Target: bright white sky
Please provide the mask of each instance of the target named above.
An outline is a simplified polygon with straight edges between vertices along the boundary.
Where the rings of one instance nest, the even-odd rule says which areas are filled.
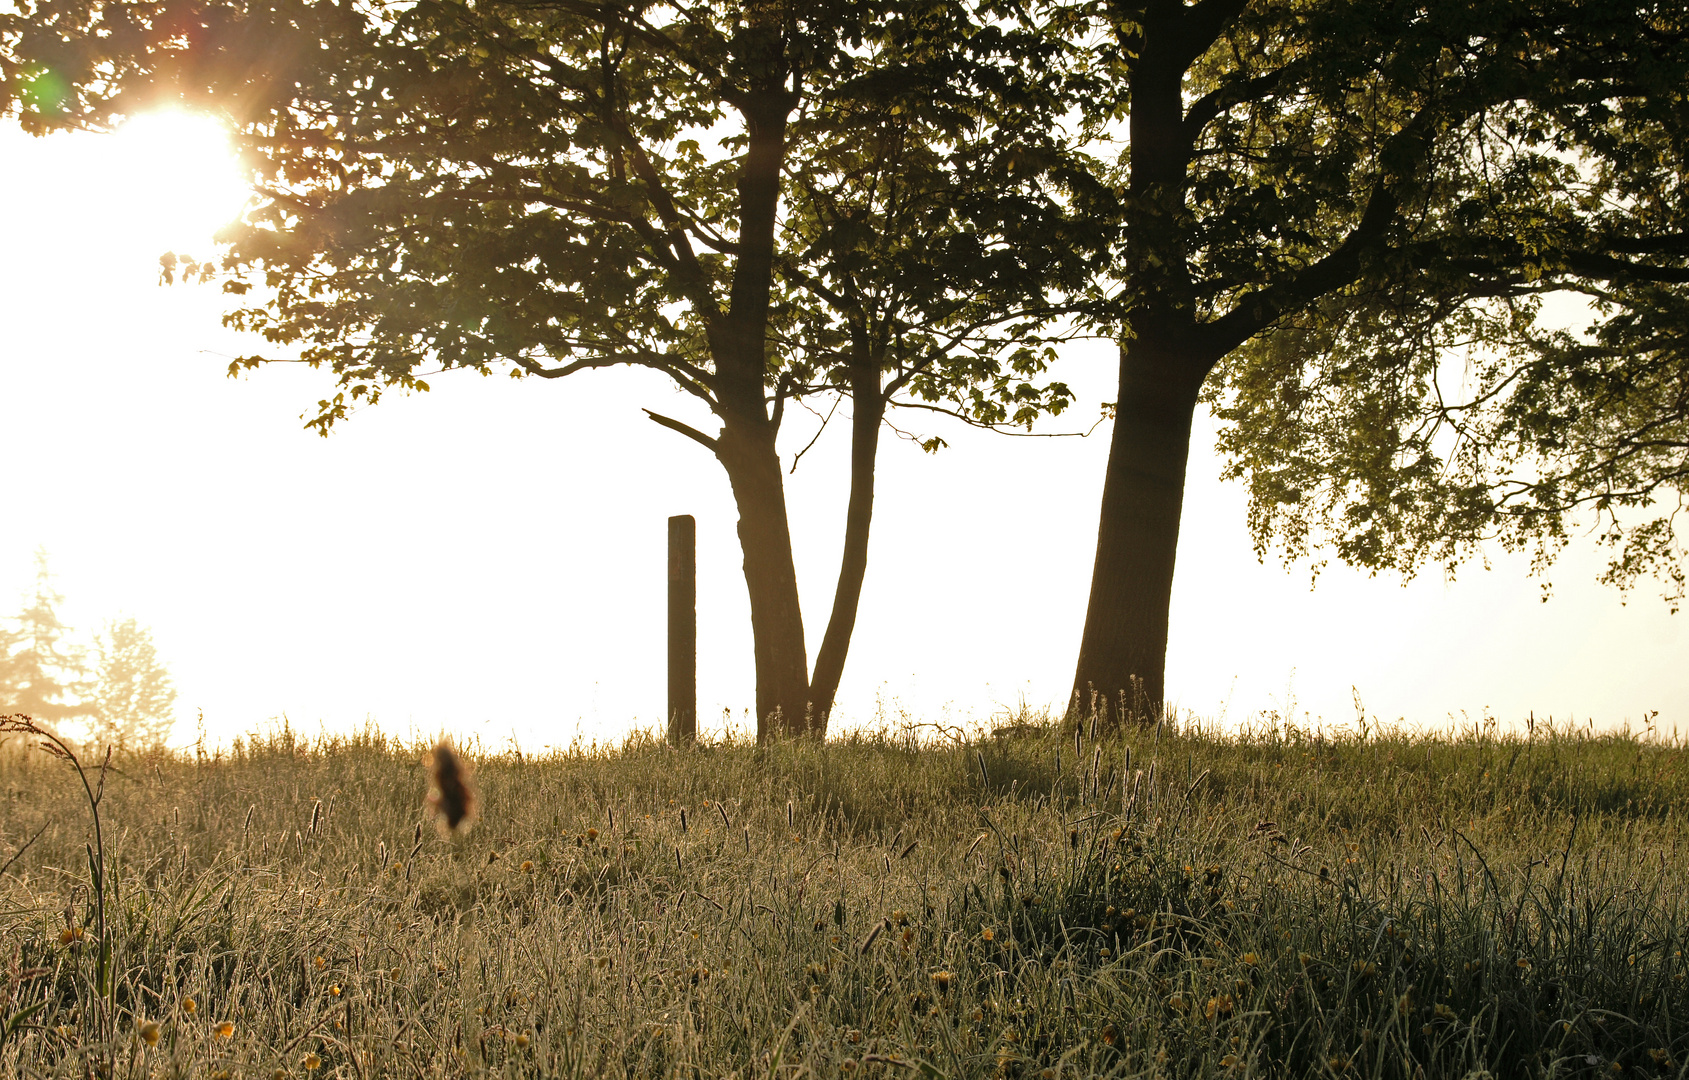
[[[154,117],[113,136],[28,137],[0,126],[0,195],[9,255],[0,262],[0,416],[11,480],[0,518],[0,612],[31,584],[35,547],[49,550],[66,621],[85,631],[122,612],[149,624],[181,691],[176,743],[192,741],[198,711],[214,741],[270,726],[283,715],[306,733],[375,723],[396,734],[440,732],[535,749],[661,724],[666,516],[690,512],[699,518],[700,707],[707,730],[727,711],[743,726],[753,690],[748,616],[727,481],[703,449],[644,420],[638,408],[687,409],[662,381],[630,373],[587,374],[557,383],[462,375],[432,379],[435,391],[365,409],[326,441],[301,429],[300,416],[330,390],[327,374],[282,365],[228,380],[225,357],[265,348],[219,326],[226,299],[213,287],[159,287],[156,260],[164,250],[207,256],[211,231],[244,203],[239,177],[215,130],[187,118]],[[1638,725],[1653,708],[1663,729],[1689,724],[1684,623],[1644,587],[1628,603],[1593,582],[1603,560],[1587,540],[1560,561],[1546,605],[1523,560],[1497,553],[1447,585],[1435,571],[1407,586],[1330,566],[1310,592],[1308,568],[1256,563],[1245,528],[1243,491],[1220,482],[1207,418],[1196,436],[1174,597],[1167,688],[1186,711],[1232,724],[1267,711],[1348,723],[1356,686],[1370,715],[1427,726],[1490,713],[1509,725],[1527,715]],[[1089,579],[1108,428],[1087,439],[1008,439],[904,414],[900,426],[944,435],[952,448],[932,457],[887,433],[865,599],[839,702],[843,722],[983,721],[1021,704],[1058,705],[1069,687]],[[832,599],[844,505],[846,424],[834,425],[788,483],[812,654]],[[1079,392],[1078,427],[1112,394],[1112,347],[1072,346],[1061,373]],[[812,417],[788,420],[787,457],[814,434]]]

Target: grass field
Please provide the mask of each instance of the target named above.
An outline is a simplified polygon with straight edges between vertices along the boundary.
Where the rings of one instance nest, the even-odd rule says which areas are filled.
[[[477,762],[482,818],[468,835],[442,839],[427,820],[422,750],[371,736],[309,743],[284,732],[214,756],[118,761],[100,803],[106,869],[102,943],[88,801],[72,767],[14,738],[0,748],[0,925],[0,1075],[103,1077],[861,1077],[1318,1076],[1415,1078],[1689,1076],[1689,986],[1685,985],[1686,755],[1668,740],[1539,729],[1529,737],[1319,734],[1276,726],[1225,739],[1163,727],[1099,741],[1027,722],[972,741],[889,735],[816,745],[718,745],[678,754],[646,741],[542,759],[492,755]]]

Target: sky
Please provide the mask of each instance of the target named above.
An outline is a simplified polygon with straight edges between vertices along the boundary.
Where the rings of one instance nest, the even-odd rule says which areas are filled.
[[[280,363],[231,380],[228,358],[269,348],[219,325],[230,301],[213,286],[160,286],[157,259],[166,251],[208,258],[215,227],[241,210],[245,191],[225,144],[208,123],[172,115],[137,118],[119,134],[31,137],[0,123],[0,199],[9,254],[0,263],[0,411],[9,489],[0,505],[0,613],[15,611],[33,580],[35,549],[48,551],[64,620],[87,636],[105,620],[129,614],[149,627],[180,692],[175,744],[219,743],[286,722],[308,735],[375,725],[403,737],[454,736],[536,752],[662,725],[666,517],[687,512],[698,518],[699,700],[703,732],[751,729],[752,651],[732,503],[723,471],[702,448],[645,420],[641,406],[705,421],[659,377],[613,370],[548,381],[447,373],[425,394],[389,397],[319,438],[300,419],[333,390],[329,374]],[[1219,483],[1212,419],[1198,416],[1178,557],[1167,669],[1167,692],[1183,713],[1226,727],[1274,716],[1304,724],[1353,724],[1357,697],[1369,718],[1418,727],[1553,720],[1689,730],[1689,636],[1647,582],[1627,599],[1595,582],[1605,557],[1586,536],[1560,558],[1547,603],[1525,557],[1494,551],[1448,580],[1435,568],[1408,583],[1329,565],[1310,589],[1310,566],[1255,558],[1240,485]],[[1109,427],[1084,438],[1007,438],[922,414],[900,414],[898,427],[950,443],[934,456],[888,430],[884,439],[868,577],[836,715],[840,725],[987,724],[1022,709],[1060,706],[1070,686],[1089,582]],[[786,479],[810,652],[819,644],[836,578],[844,512],[848,425],[835,422]],[[1047,430],[1084,430],[1113,395],[1113,346],[1085,341],[1066,347],[1057,374],[1076,389],[1080,405]],[[818,418],[796,412],[782,433],[785,462],[815,434]]]

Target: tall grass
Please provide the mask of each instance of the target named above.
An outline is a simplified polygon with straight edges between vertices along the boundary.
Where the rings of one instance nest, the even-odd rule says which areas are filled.
[[[108,1034],[93,1022],[87,816],[63,764],[15,743],[0,748],[0,865],[42,825],[46,830],[0,880],[0,1022],[38,1006],[0,1051],[0,1074],[32,1076],[420,1076],[1111,1076],[1596,1077],[1689,1075],[1689,996],[1683,964],[1686,776],[1681,747],[1659,740],[1558,729],[1524,735],[1320,734],[1277,725],[1223,738],[1167,727],[1099,740],[1029,720],[992,736],[923,743],[904,733],[758,748],[728,742],[678,754],[645,739],[539,759],[503,754],[476,762],[484,819],[466,836],[444,840],[424,825],[425,749],[366,735],[308,742],[285,730],[216,755],[120,762],[100,805],[116,893],[107,900],[117,1022]]]

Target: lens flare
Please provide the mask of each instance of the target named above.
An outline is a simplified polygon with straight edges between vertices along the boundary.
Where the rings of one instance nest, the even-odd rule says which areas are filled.
[[[158,248],[155,255],[167,250],[202,258],[212,254],[214,232],[239,215],[250,196],[226,130],[215,118],[171,110],[137,115],[123,124],[112,139],[108,176],[123,179],[124,199],[139,212],[130,215],[132,235],[139,241]]]

